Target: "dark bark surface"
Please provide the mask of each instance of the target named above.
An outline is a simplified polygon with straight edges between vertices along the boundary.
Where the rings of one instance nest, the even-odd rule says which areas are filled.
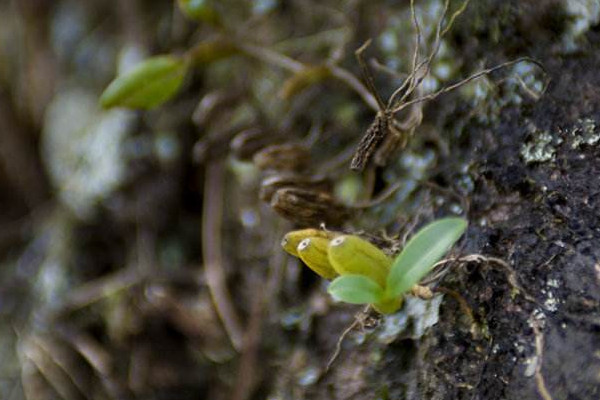
[[[465,262],[444,278],[443,285],[461,294],[473,313],[473,319],[468,319],[455,300],[447,296],[440,308],[440,320],[423,339],[400,338],[383,350],[365,350],[366,345],[347,349],[338,367],[357,379],[345,380],[341,373],[328,378],[314,398],[325,398],[333,392],[335,398],[368,398],[373,389],[382,398],[442,399],[594,399],[600,395],[600,318],[600,263],[600,186],[597,177],[600,170],[600,152],[597,146],[597,122],[600,117],[600,92],[598,44],[600,38],[597,31],[588,32],[585,50],[565,57],[556,55],[552,34],[544,31],[554,9],[552,4],[531,8],[522,3],[514,12],[513,28],[520,28],[492,51],[485,40],[465,47],[468,53],[484,53],[493,60],[497,52],[511,52],[524,46],[546,66],[550,81],[547,91],[539,101],[521,106],[503,108],[493,123],[478,123],[449,99],[440,100],[442,123],[450,127],[465,123],[461,137],[450,144],[450,153],[461,156],[446,160],[435,177],[436,181],[452,185],[460,174],[456,164],[457,159],[469,160],[468,175],[472,180],[472,189],[468,194],[470,228],[462,251],[484,254],[506,260],[512,270],[486,262]],[[370,362],[371,352],[381,352],[377,366],[367,372],[360,369]],[[585,129],[596,134],[586,145],[581,142]],[[549,135],[543,144],[535,144],[541,133]],[[461,31],[466,38],[471,31]],[[490,24],[496,20],[489,14]]]

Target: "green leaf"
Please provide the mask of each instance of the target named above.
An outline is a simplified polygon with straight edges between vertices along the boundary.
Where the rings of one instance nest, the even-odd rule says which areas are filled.
[[[331,282],[328,288],[328,292],[336,299],[342,301],[353,304],[366,304],[377,303],[383,298],[384,292],[382,288],[373,280],[364,276],[358,275],[346,275],[337,278]]]
[[[155,107],[165,102],[175,95],[182,85],[188,67],[188,63],[184,59],[168,55],[152,57],[142,62],[126,73],[117,77],[105,90],[100,97],[102,107],[109,108],[118,106],[122,107],[147,109]]]
[[[387,279],[387,295],[391,297],[399,296],[407,291],[421,280],[461,236],[467,227],[467,220],[460,218],[445,218],[433,222],[422,229],[410,239],[403,250],[394,261]]]

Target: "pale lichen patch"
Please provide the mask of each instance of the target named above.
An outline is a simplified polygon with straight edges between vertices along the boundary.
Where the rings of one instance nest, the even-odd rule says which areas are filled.
[[[528,122],[527,129],[529,132],[529,140],[522,145],[520,153],[521,156],[527,164],[537,162],[544,162],[551,161],[554,159],[556,152],[556,148],[563,140],[561,137],[553,135],[547,131],[538,129],[532,122]]]
[[[597,144],[600,140],[600,132],[597,128],[595,120],[589,118],[579,119],[575,127],[570,131],[571,143],[571,148],[576,149],[583,145],[593,145]]]

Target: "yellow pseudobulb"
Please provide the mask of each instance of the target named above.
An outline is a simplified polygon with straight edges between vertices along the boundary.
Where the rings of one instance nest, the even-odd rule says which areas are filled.
[[[302,240],[297,247],[297,252],[298,256],[306,265],[323,278],[328,279],[333,279],[338,275],[331,265],[328,258],[328,248],[330,240],[326,238],[318,237],[311,237]]]
[[[306,229],[292,231],[287,233],[284,237],[281,243],[284,250],[295,257],[299,257],[297,250],[297,248],[301,241],[305,239],[315,237],[322,238],[330,240],[339,235],[339,233],[310,228]]]
[[[373,304],[373,306],[379,313],[384,314],[389,314],[393,313],[397,311],[402,307],[403,301],[403,297],[401,296],[399,297],[385,300],[379,303]]]
[[[392,261],[383,251],[369,242],[353,235],[342,235],[330,241],[328,253],[329,260],[335,271],[341,275],[349,275],[349,274],[366,276],[378,283],[383,288],[385,288],[387,276],[391,267]]]

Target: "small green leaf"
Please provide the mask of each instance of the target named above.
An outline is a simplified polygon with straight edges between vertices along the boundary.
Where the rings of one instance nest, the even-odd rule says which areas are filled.
[[[113,80],[101,95],[100,100],[102,107],[109,108],[118,106],[122,107],[147,109],[155,107],[165,102],[175,95],[182,85],[188,67],[188,63],[184,59],[168,55],[152,57],[142,62],[131,70]]]
[[[387,279],[387,295],[391,297],[399,296],[407,291],[421,280],[460,237],[464,232],[467,226],[467,221],[461,218],[445,218],[430,223],[409,240],[402,252],[398,255],[394,261]]]
[[[364,276],[358,275],[346,275],[337,278],[331,282],[328,288],[328,292],[336,299],[342,301],[353,304],[366,304],[377,303],[383,298],[384,292],[382,288],[373,280]]]

